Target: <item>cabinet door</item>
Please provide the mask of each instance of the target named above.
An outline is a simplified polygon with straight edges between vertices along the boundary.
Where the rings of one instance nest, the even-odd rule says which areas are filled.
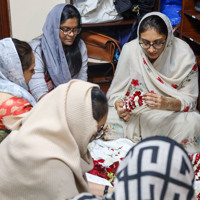
[[[10,37],[10,24],[9,17],[8,2],[7,0],[0,0],[0,39],[7,37]]]
[[[186,41],[191,47],[193,49],[196,56],[198,65],[200,65],[200,12],[195,11],[194,7],[195,5],[195,0],[183,0],[182,9],[181,21],[180,38]]]

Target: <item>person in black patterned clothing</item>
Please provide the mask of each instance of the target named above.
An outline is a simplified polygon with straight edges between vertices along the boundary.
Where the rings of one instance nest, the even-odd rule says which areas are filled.
[[[104,200],[161,200],[169,199],[172,200],[190,200],[194,199],[194,190],[193,186],[194,180],[194,174],[190,158],[182,146],[175,141],[169,138],[160,136],[154,136],[143,140],[131,148],[119,166],[114,184],[114,192],[103,197]],[[73,199],[74,200],[84,200],[89,199],[94,200],[101,199],[93,195],[87,193],[83,193]]]

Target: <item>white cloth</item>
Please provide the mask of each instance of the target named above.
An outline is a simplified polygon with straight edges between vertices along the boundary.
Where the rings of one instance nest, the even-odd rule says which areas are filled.
[[[190,153],[200,152],[200,139],[199,135],[200,125],[200,116],[196,108],[196,103],[198,95],[198,74],[195,55],[187,43],[173,36],[171,23],[168,18],[163,13],[156,12],[146,14],[143,19],[151,15],[156,15],[162,18],[167,26],[168,30],[168,35],[165,48],[161,54],[153,64],[152,64],[144,53],[142,48],[140,47],[138,38],[124,45],[118,63],[114,78],[110,87],[107,93],[109,104],[109,111],[107,123],[121,127],[119,135],[130,139],[137,142],[144,138],[154,135],[164,135],[172,138],[179,142],[184,143],[185,146]],[[114,102],[119,99],[125,99],[127,92],[132,94],[136,91],[147,93],[152,91],[166,97],[179,99],[181,102],[181,111],[177,112],[164,110],[153,110],[144,105],[135,109],[131,113],[131,118],[129,122],[124,122],[118,115],[114,107]],[[189,112],[182,112],[187,110]]]
[[[94,160],[104,159],[105,161],[101,164],[103,165],[106,167],[107,167],[117,161],[121,162],[121,158],[122,160],[128,151],[134,144],[131,140],[124,138],[120,138],[120,139],[109,141],[100,140],[96,140],[89,144],[88,147],[89,150],[91,155]]]
[[[82,23],[98,23],[114,21],[118,20],[122,20],[124,18],[119,14],[117,13],[113,0],[74,0],[73,6],[74,5],[78,9],[82,17]]]

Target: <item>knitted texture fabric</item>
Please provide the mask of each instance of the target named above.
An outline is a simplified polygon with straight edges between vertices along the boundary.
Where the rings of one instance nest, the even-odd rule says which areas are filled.
[[[21,126],[12,127],[17,130],[11,132],[9,136],[1,143],[0,150],[0,155],[1,159],[0,166],[0,193],[1,199],[7,200],[12,199],[19,200],[23,199],[36,200],[57,200],[70,198],[82,192],[88,192],[88,185],[85,177],[85,173],[93,168],[93,162],[87,147],[92,135],[96,133],[97,129],[97,123],[93,116],[91,98],[91,89],[98,86],[90,83],[78,80],[73,80],[68,83],[61,85],[48,94],[38,102],[34,108],[21,120]]]

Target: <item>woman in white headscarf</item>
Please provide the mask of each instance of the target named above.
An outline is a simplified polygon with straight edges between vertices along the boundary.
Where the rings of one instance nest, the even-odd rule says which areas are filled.
[[[121,137],[126,137],[135,142],[153,135],[162,135],[174,139],[183,145],[189,153],[200,152],[200,138],[199,134],[200,126],[200,115],[196,108],[198,93],[198,75],[196,59],[192,50],[187,43],[178,38],[174,37],[171,24],[167,16],[158,12],[152,12],[145,15],[140,22],[138,28],[138,38],[124,45],[117,67],[114,78],[107,94],[109,105],[109,112],[107,122],[109,126],[109,132],[105,138],[110,139]]]
[[[93,168],[93,162],[87,147],[92,140],[100,138],[104,134],[103,129],[107,114],[108,109],[106,96],[96,85],[79,80],[72,80],[68,83],[62,84],[39,101],[29,113],[19,122],[12,127],[12,131],[8,137],[0,144],[0,197],[4,200],[9,200],[13,199],[18,200],[26,199],[31,200],[64,200],[73,197],[82,192],[89,192],[89,189],[85,174]]]
[[[80,38],[81,24],[81,17],[79,12],[74,6],[69,4],[64,3],[56,5],[49,13],[42,30],[43,34],[39,37],[31,41],[30,44],[32,46],[35,56],[36,60],[35,69],[35,74],[32,78],[29,84],[31,92],[37,101],[50,91],[56,87],[61,84],[66,83],[72,79],[78,79],[82,80],[87,81],[87,61],[88,63],[87,50],[85,44]]]
[[[0,142],[7,136],[10,131],[5,126],[3,122],[4,117],[9,116],[17,116],[24,113],[28,112],[36,103],[36,102],[32,95],[28,91],[28,83],[34,73],[35,58],[31,48],[29,44],[23,41],[18,40],[13,38],[7,38],[0,40]]]
[[[105,200],[166,200],[170,199],[185,200],[190,200],[194,199],[194,190],[193,186],[194,182],[194,174],[192,164],[190,159],[187,153],[181,145],[175,141],[169,138],[165,137],[157,136],[153,136],[155,137],[150,137],[143,140],[129,150],[127,154],[119,166],[114,183],[114,191],[112,194],[106,195],[103,198]],[[97,197],[93,195],[84,193],[74,198],[73,200],[84,200],[89,199],[93,200],[97,200],[103,199]]]

